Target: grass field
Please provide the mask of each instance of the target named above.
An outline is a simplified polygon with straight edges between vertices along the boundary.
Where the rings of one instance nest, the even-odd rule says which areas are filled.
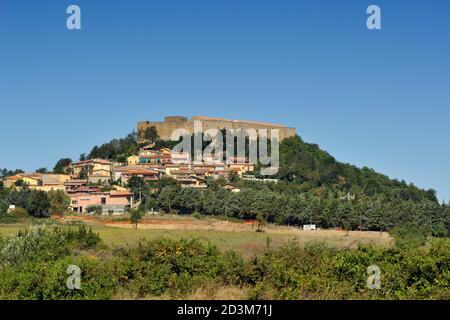
[[[294,241],[303,244],[309,241],[323,241],[333,246],[342,248],[355,247],[361,242],[382,245],[390,245],[393,241],[387,233],[373,232],[350,232],[348,237],[344,231],[328,230],[305,231],[295,228],[272,226],[268,226],[264,232],[255,232],[255,225],[247,225],[243,223],[237,223],[210,218],[201,220],[190,217],[171,216],[146,218],[142,223],[138,225],[138,229],[133,229],[131,223],[122,218],[112,219],[74,216],[70,216],[56,223],[65,224],[74,220],[78,223],[84,223],[92,227],[94,231],[98,233],[107,245],[114,246],[120,246],[133,243],[141,239],[146,239],[150,240],[162,237],[171,239],[196,238],[214,243],[222,250],[232,249],[240,252],[247,256],[261,251],[269,244],[275,247],[290,241]],[[0,235],[9,236],[29,227],[27,223],[20,224],[8,224],[0,225]]]

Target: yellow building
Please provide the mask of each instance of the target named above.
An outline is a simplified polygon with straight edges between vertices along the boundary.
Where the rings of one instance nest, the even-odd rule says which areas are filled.
[[[10,187],[15,185],[20,181],[21,181],[23,185],[32,186],[36,186],[40,185],[40,179],[36,177],[30,175],[24,174],[18,174],[13,176],[7,177],[2,180],[5,187]]]
[[[100,176],[107,177],[111,175],[112,169],[112,163],[106,160],[100,159],[92,159],[90,160],[82,161],[72,164],[72,171],[74,175],[79,176],[84,172],[88,177],[93,176]]]
[[[137,155],[132,155],[127,158],[127,165],[132,166],[138,165],[139,163],[139,156]]]

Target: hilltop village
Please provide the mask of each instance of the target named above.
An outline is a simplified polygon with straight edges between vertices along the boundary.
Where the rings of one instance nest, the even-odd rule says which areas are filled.
[[[68,174],[40,173],[21,173],[11,176],[5,177],[2,181],[5,187],[26,187],[30,189],[43,191],[60,190],[64,191],[71,199],[70,209],[76,212],[85,213],[88,208],[101,206],[104,215],[111,211],[115,214],[123,214],[129,209],[139,205],[133,201],[133,193],[125,187],[132,177],[139,177],[147,181],[155,181],[165,177],[170,177],[174,179],[184,188],[207,188],[207,179],[227,179],[233,174],[248,180],[258,180],[250,174],[254,171],[254,165],[246,159],[236,159],[226,164],[216,157],[207,158],[201,163],[190,162],[190,153],[173,153],[169,148],[155,148],[154,143],[140,148],[139,153],[128,157],[126,163],[113,162],[103,159],[90,159],[73,163],[63,169]]]
[[[153,131],[156,138],[165,141],[170,140],[170,132],[178,128],[191,130],[195,121],[201,121],[205,128],[227,129],[246,128],[254,127],[280,130],[282,139],[295,135],[295,129],[276,124],[199,116],[190,119],[180,116],[168,116],[161,122],[138,122],[137,129],[139,133],[137,137],[140,147],[138,152],[127,157],[120,162],[99,158],[82,159],[82,161],[68,163],[61,169],[64,174],[43,172],[19,173],[4,177],[1,181],[6,188],[24,188],[48,192],[53,191],[63,191],[70,199],[69,209],[75,212],[82,213],[90,212],[89,208],[101,208],[102,214],[123,214],[132,208],[138,207],[140,202],[127,187],[134,176],[147,181],[157,181],[165,177],[173,178],[183,188],[207,188],[208,179],[215,180],[222,179],[227,182],[231,176],[236,176],[244,180],[277,182],[277,179],[257,179],[253,173],[255,169],[254,164],[249,161],[248,157],[233,157],[225,160],[214,153],[200,161],[193,161],[190,152],[175,152],[165,147],[159,147],[144,134],[148,130]],[[241,191],[228,184],[223,186],[235,192]]]

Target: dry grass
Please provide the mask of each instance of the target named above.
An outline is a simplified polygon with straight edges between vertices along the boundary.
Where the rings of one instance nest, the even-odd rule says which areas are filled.
[[[392,238],[386,233],[353,231],[347,236],[345,231],[329,230],[304,231],[297,228],[276,226],[271,225],[262,233],[257,233],[254,224],[236,223],[210,218],[202,220],[184,216],[160,216],[150,217],[138,225],[138,229],[133,229],[131,222],[118,218],[114,219],[103,217],[69,216],[58,220],[58,223],[69,223],[75,221],[82,222],[92,226],[93,230],[99,233],[105,243],[114,246],[119,246],[133,243],[141,239],[153,240],[162,237],[176,240],[182,238],[197,238],[214,243],[222,250],[232,249],[249,256],[262,251],[268,245],[276,247],[291,241],[295,241],[301,244],[311,241],[323,241],[333,246],[341,248],[354,248],[360,243],[372,243],[378,245],[392,245]],[[0,235],[13,235],[20,229],[27,228],[27,225],[2,225],[0,229]]]

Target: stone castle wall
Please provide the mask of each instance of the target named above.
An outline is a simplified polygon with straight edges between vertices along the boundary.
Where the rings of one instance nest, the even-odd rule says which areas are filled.
[[[274,124],[259,122],[248,121],[230,120],[219,118],[214,118],[198,116],[190,119],[180,116],[170,116],[165,118],[165,122],[156,122],[144,121],[138,122],[137,127],[138,132],[152,126],[155,127],[161,139],[166,140],[170,140],[173,131],[177,129],[185,129],[192,133],[194,132],[194,120],[202,121],[202,126],[203,132],[209,129],[268,129],[268,134],[270,138],[270,129],[278,129],[280,141],[296,135],[296,129]]]

